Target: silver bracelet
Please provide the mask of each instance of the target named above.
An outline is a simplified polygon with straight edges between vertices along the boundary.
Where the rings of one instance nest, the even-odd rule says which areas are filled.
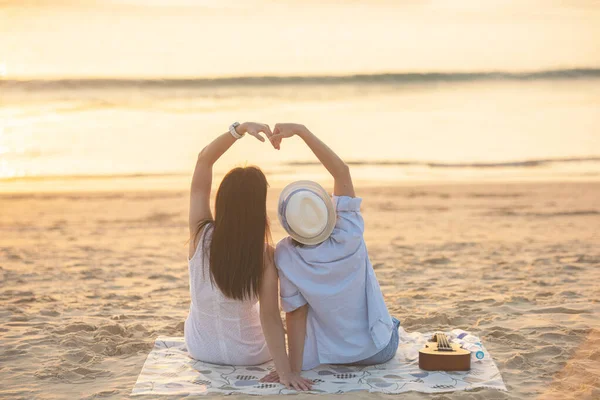
[[[243,134],[239,134],[236,130],[237,127],[241,125],[240,124],[239,122],[234,122],[234,123],[230,125],[229,130],[230,133],[234,138],[239,140],[240,139],[244,136]]]

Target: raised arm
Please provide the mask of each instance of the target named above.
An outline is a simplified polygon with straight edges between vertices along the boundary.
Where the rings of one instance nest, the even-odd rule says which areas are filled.
[[[284,330],[279,311],[278,276],[272,255],[273,249],[270,247],[265,267],[259,293],[260,307],[260,318],[263,331],[269,350],[274,362],[276,370],[279,375],[279,381],[288,388],[292,388],[298,390],[310,390],[312,382],[301,377],[300,370],[292,371],[287,355]]]
[[[212,214],[210,208],[210,199],[212,180],[212,170],[214,163],[238,140],[229,132],[220,135],[204,148],[198,156],[192,180],[190,194],[189,228],[191,238],[195,235],[199,225],[203,221],[212,219]],[[236,131],[239,135],[250,134],[263,142],[266,140],[260,135],[261,131],[271,138],[272,133],[268,125],[250,122],[246,122],[237,126]],[[190,240],[190,257],[194,255],[196,243]]]
[[[290,123],[279,123],[274,126],[273,134],[270,138],[271,142],[276,149],[280,149],[281,140],[296,135],[303,139],[308,146],[323,165],[334,178],[334,195],[339,196],[347,196],[354,197],[355,193],[348,165],[330,148],[303,125]]]

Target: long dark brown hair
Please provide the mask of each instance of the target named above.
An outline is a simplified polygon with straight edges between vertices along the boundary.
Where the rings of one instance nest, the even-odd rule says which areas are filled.
[[[238,300],[252,299],[258,296],[265,264],[266,246],[271,243],[271,236],[269,222],[266,210],[266,200],[268,185],[265,174],[257,167],[234,168],[226,174],[221,183],[216,195],[214,220],[205,220],[200,223],[193,239],[196,245],[201,229],[213,229],[210,245],[210,272],[211,282],[216,285],[226,297]]]

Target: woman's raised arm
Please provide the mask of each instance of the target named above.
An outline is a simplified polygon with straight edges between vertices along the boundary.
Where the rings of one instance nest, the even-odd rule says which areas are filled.
[[[347,196],[354,197],[355,193],[349,167],[337,154],[303,125],[291,123],[279,123],[274,126],[273,134],[270,138],[271,142],[276,149],[279,149],[282,139],[296,135],[302,138],[315,155],[328,171],[334,177],[334,195],[339,196]]]
[[[238,140],[229,132],[220,135],[204,148],[198,156],[191,184],[190,197],[189,227],[191,236],[195,235],[198,227],[201,222],[205,220],[212,219],[212,214],[210,208],[210,199],[212,180],[212,170],[213,164]],[[264,142],[265,140],[260,133],[265,133],[269,139],[272,135],[269,125],[251,122],[246,122],[237,126],[236,131],[239,135],[249,134]],[[195,243],[190,242],[190,258],[195,250]]]

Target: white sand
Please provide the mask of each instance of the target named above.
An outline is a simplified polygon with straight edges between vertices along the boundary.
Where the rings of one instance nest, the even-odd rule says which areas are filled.
[[[567,184],[513,184],[398,187],[358,190],[365,200],[363,204],[369,251],[389,307],[407,330],[421,331],[459,327],[481,335],[497,362],[510,392],[505,393],[488,390],[431,395],[412,393],[402,398],[469,399],[600,399],[600,183],[571,183]],[[186,260],[187,194],[180,192],[149,192],[121,194],[0,195],[0,398],[127,398],[156,335],[181,335],[189,301]],[[272,189],[269,198],[275,240],[283,236],[273,213],[279,189]],[[372,398],[390,396],[361,393],[351,397]]]

